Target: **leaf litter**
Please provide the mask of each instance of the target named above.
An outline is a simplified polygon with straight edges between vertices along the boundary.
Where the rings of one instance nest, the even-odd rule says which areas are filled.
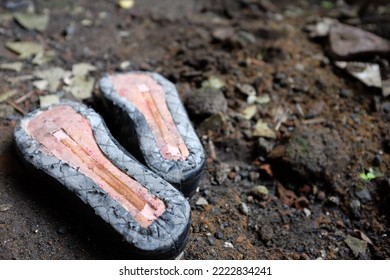
[[[69,81],[69,85],[65,86],[64,90],[72,94],[76,99],[81,100],[87,99],[91,97],[93,89],[95,83],[95,79],[89,76],[89,73],[95,71],[96,67],[91,64],[87,63],[79,63],[72,66],[72,77]]]
[[[66,72],[65,70],[59,67],[54,67],[44,70],[37,70],[33,73],[35,77],[39,78],[48,82],[48,90],[51,92],[55,92],[59,87],[64,76]]]

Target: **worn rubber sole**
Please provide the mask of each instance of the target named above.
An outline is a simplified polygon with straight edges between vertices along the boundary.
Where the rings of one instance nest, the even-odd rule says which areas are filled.
[[[100,81],[100,86],[104,103],[113,125],[114,132],[121,144],[140,161],[157,174],[180,190],[187,197],[193,196],[205,165],[205,153],[201,143],[193,128],[175,87],[172,83],[157,73],[145,72],[130,72],[119,74],[105,75]]]
[[[146,168],[131,156],[113,139],[101,117],[93,110],[79,103],[67,102],[44,109],[40,109],[29,114],[20,121],[15,130],[15,137],[17,150],[27,164],[46,177],[56,180],[62,188],[68,190],[80,199],[127,241],[130,248],[135,254],[151,258],[171,258],[179,254],[184,248],[188,238],[188,232],[190,224],[190,207],[187,201],[177,189]]]

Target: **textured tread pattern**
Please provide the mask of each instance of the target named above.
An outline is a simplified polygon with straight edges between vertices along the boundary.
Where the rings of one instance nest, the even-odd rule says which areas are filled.
[[[92,180],[68,164],[42,151],[39,143],[32,138],[26,130],[26,122],[42,110],[34,111],[22,119],[17,126],[14,133],[17,149],[25,161],[34,168],[55,179],[70,191],[75,194],[86,204],[93,208],[95,212],[127,241],[136,254],[140,254],[152,258],[172,257],[178,255],[183,249],[187,241],[190,222],[190,207],[183,195],[168,183],[146,168],[133,158],[113,139],[101,117],[93,110],[79,103],[69,102],[63,104],[71,107],[88,120],[92,128],[96,142],[104,154],[123,172],[137,181],[153,194],[163,200],[166,206],[166,211],[147,228],[143,228],[134,219],[132,215]],[[50,110],[50,107],[43,110]]]

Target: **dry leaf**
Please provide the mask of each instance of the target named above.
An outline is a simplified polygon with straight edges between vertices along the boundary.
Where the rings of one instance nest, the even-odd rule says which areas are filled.
[[[273,175],[272,168],[271,170],[271,165],[269,164],[264,164],[259,167],[259,168],[264,171],[270,176],[272,177]]]
[[[51,61],[56,57],[57,53],[53,50],[48,50],[50,51],[45,51],[39,52],[35,55],[32,61],[32,63],[38,65],[42,65],[46,64]]]
[[[346,70],[349,74],[358,79],[366,85],[372,87],[382,88],[382,81],[381,77],[380,68],[378,64],[374,64],[359,62],[354,62],[336,61],[335,64],[340,68]]]
[[[43,31],[47,28],[49,21],[49,15],[47,14],[41,14],[41,15],[30,13],[15,13],[14,15],[14,19],[23,27],[28,30],[34,30],[42,32]]]
[[[91,64],[87,63],[77,63],[79,64],[74,64],[72,67],[72,74],[75,76],[84,76],[88,74],[90,72],[92,72],[96,70],[96,67]]]
[[[249,120],[253,118],[256,114],[257,113],[257,109],[256,105],[251,105],[247,107],[242,111],[242,115],[244,119]]]
[[[258,120],[258,121],[255,126],[253,134],[253,136],[269,138],[275,139],[276,137],[276,132],[267,126],[269,125],[261,120]]]
[[[14,71],[18,73],[22,70],[23,66],[23,63],[21,62],[16,62],[12,63],[6,63],[0,64],[0,69],[5,70],[9,70]]]
[[[37,43],[33,42],[26,41],[24,42],[8,42],[6,43],[6,47],[10,50],[18,54],[20,58],[25,59],[25,58],[29,58],[36,54],[40,52],[43,52],[43,46]]]
[[[360,234],[361,239],[370,244],[370,245],[374,245],[373,244],[370,238],[365,234],[361,231],[358,230],[357,232]]]
[[[45,95],[43,96],[39,96],[40,107],[43,108],[43,107],[47,107],[51,105],[60,103],[60,100],[58,96],[56,95]]]
[[[0,103],[7,100],[8,99],[12,97],[17,94],[18,91],[13,89],[14,90],[10,90],[4,93],[1,93],[0,96]]]

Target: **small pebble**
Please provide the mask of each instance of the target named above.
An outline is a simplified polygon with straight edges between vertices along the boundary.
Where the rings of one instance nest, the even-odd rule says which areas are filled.
[[[274,235],[274,233],[273,228],[269,225],[268,224],[263,224],[259,230],[259,238],[264,242],[268,242],[272,240]]]
[[[266,186],[260,185],[253,187],[250,191],[250,193],[262,199],[266,199],[268,197],[269,193],[269,192]]]
[[[275,145],[274,141],[269,139],[263,138],[265,137],[259,137],[258,143],[258,147],[260,154],[265,155],[265,156],[269,154],[273,149]]]
[[[242,214],[247,215],[249,214],[249,209],[246,203],[241,203],[239,206],[239,210]]]
[[[13,107],[7,104],[0,104],[0,118],[2,118],[6,119],[11,118],[15,115],[15,111]]]
[[[337,227],[341,228],[345,228],[345,224],[342,222],[344,221],[338,220],[336,222]]]
[[[303,210],[304,214],[305,212],[306,217],[309,217],[311,215],[311,211],[309,209],[305,208]]]
[[[296,251],[300,253],[304,252],[305,251],[304,246],[300,245],[299,244],[296,248]]]
[[[199,233],[201,230],[199,225],[195,225],[194,227],[193,225],[193,233]]]
[[[319,191],[317,195],[317,199],[321,201],[325,200],[326,196],[325,192],[323,191]]]
[[[352,90],[348,89],[341,89],[340,92],[340,97],[345,98],[349,98],[353,96],[353,94]]]
[[[244,170],[243,170],[239,172],[239,175],[242,176],[240,177],[244,179],[248,177],[249,173],[248,171]]]
[[[257,97],[254,95],[249,95],[247,98],[246,102],[248,103],[246,104],[253,104],[257,101]]]
[[[122,70],[126,70],[131,66],[131,62],[129,61],[123,61],[122,63],[121,61],[119,68]]]
[[[286,74],[279,72],[275,74],[274,79],[275,82],[278,83],[281,81],[286,80],[287,78]]]
[[[8,203],[6,204],[1,204],[0,207],[0,212],[5,212],[12,208],[13,206],[12,204]]]
[[[334,196],[330,196],[328,199],[328,201],[336,205],[339,205],[340,203],[340,199],[338,197]]]
[[[269,94],[263,94],[259,96],[258,96],[255,101],[257,102],[255,103],[262,104],[266,104],[270,102],[271,100],[271,98]]]
[[[220,231],[217,231],[214,235],[216,239],[223,239],[224,238],[224,234]]]
[[[230,226],[229,222],[224,222],[226,223],[221,224],[221,228],[225,228],[230,227]]]
[[[352,200],[350,203],[350,207],[353,209],[355,209],[359,210],[361,206],[361,204],[359,200],[355,199],[356,200]]]
[[[213,196],[214,197],[210,197],[208,201],[209,204],[214,205],[216,204],[218,200],[217,197]]]
[[[295,69],[296,70],[300,72],[303,72],[305,69],[304,65],[300,63],[296,63],[294,67]]]
[[[189,114],[202,119],[212,116],[217,113],[224,114],[227,109],[227,101],[222,91],[214,88],[206,87],[208,88],[203,88],[191,91],[187,95],[185,101],[187,110]]]
[[[321,250],[320,253],[321,253],[321,257],[324,259],[326,259],[327,255],[326,251],[325,250]]]
[[[372,201],[372,198],[370,193],[367,188],[364,188],[360,190],[355,192],[355,194],[359,199],[362,203],[366,203]]]
[[[207,205],[209,204],[207,200],[205,198],[201,197],[196,201],[196,203],[194,204],[201,206]]]
[[[209,236],[207,239],[208,244],[212,246],[213,245],[215,245],[215,239],[214,238]]]
[[[232,171],[228,173],[228,178],[232,180],[234,180],[236,178],[237,174],[237,173]]]
[[[241,177],[239,175],[234,178],[234,182],[237,183],[241,181]]]
[[[250,171],[249,174],[249,179],[253,182],[257,180],[260,176],[260,175],[259,173],[254,171]]]
[[[225,248],[234,248],[233,244],[229,242],[225,242],[224,245]]]
[[[242,181],[242,187],[247,188],[253,187],[251,186],[253,185],[248,179],[247,181],[246,179]]]
[[[82,26],[89,27],[93,25],[93,21],[89,19],[84,19],[80,22]]]
[[[231,168],[228,164],[224,163],[220,163],[218,169],[217,168],[215,176],[217,183],[221,185],[225,180],[227,178]]]
[[[361,216],[360,212],[361,204],[359,200],[357,199],[350,201],[350,207],[353,214],[356,218],[359,218]]]
[[[118,6],[123,9],[131,9],[134,5],[135,4],[134,0],[118,0],[117,3]]]
[[[236,86],[239,91],[244,94],[248,96],[254,96],[256,95],[256,91],[255,89],[252,85],[248,84],[240,84],[239,82]]]
[[[240,30],[242,31],[238,31],[236,35],[237,38],[239,43],[240,43],[242,47],[246,47],[248,44],[252,44],[256,42],[256,38],[253,34],[246,31]]]

